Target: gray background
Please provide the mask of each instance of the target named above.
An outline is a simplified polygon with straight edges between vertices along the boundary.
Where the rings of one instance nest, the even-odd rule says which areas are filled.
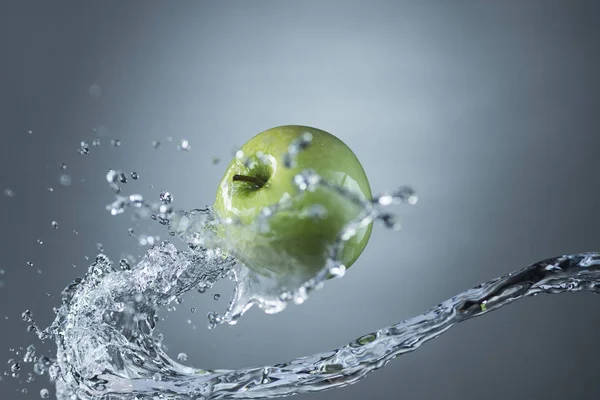
[[[38,342],[27,332],[19,314],[29,307],[41,326],[50,324],[60,291],[87,268],[85,256],[95,256],[100,241],[110,257],[144,253],[126,229],[166,235],[152,224],[131,222],[131,216],[110,217],[103,207],[113,198],[104,177],[108,168],[139,172],[140,180],[126,184],[126,192],[140,192],[156,200],[161,189],[173,192],[178,207],[191,208],[212,204],[215,189],[233,149],[261,130],[282,124],[306,124],[326,129],[343,139],[359,156],[376,192],[411,183],[422,197],[416,207],[399,208],[404,230],[396,233],[377,228],[365,253],[344,279],[331,282],[304,304],[270,316],[253,309],[235,326],[206,330],[206,312],[225,309],[230,287],[224,284],[204,296],[190,295],[161,325],[171,355],[187,351],[190,364],[207,368],[228,368],[275,363],[334,348],[372,330],[409,318],[468,288],[541,259],[565,253],[600,250],[598,163],[600,116],[600,2],[594,1],[231,1],[95,1],[10,1],[0,4],[0,189],[12,188],[15,197],[0,196],[2,216],[0,311],[0,359],[15,357],[9,349]],[[349,387],[295,398],[302,399],[598,399],[598,338],[600,323],[598,298],[588,293],[529,298],[462,325]],[[0,399],[38,398],[40,387],[51,387],[43,378],[25,385],[26,368],[19,379],[2,376]],[[80,141],[103,140],[85,157],[76,153]],[[191,152],[178,152],[175,144],[184,137],[191,142]],[[62,171],[73,177],[70,187],[58,183]],[[118,149],[108,143],[116,137],[123,142]],[[158,150],[151,146],[153,139],[163,142]],[[216,303],[211,297],[216,291],[223,295]],[[213,155],[225,160],[213,166]]]

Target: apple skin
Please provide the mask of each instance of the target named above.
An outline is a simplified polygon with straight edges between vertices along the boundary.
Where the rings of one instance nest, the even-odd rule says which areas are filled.
[[[298,196],[298,189],[293,182],[295,176],[305,170],[313,170],[324,180],[331,184],[350,190],[364,200],[371,200],[372,196],[368,179],[358,159],[349,147],[334,135],[312,127],[295,125],[274,127],[256,135],[241,147],[244,158],[233,158],[218,188],[213,209],[216,217],[223,219],[231,218],[241,222],[242,226],[227,226],[226,231],[220,233],[230,245],[228,249],[250,269],[264,273],[281,277],[294,276],[301,279],[310,278],[325,266],[332,246],[345,226],[359,215],[360,208],[332,190],[320,187],[313,191],[305,191]],[[366,246],[372,230],[372,224],[368,224],[346,242],[341,252],[340,261],[348,268],[356,261]],[[308,147],[297,154],[295,164],[290,168],[285,167],[284,158],[291,144],[307,132],[313,136]],[[267,231],[262,231],[253,226],[263,208],[274,205],[287,198],[289,204],[270,217]],[[262,186],[249,182],[234,180],[235,175],[254,177],[267,182]],[[316,205],[326,212],[320,218],[310,217],[306,212]]]

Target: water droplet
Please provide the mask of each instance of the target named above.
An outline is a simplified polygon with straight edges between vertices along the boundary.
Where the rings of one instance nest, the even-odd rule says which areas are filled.
[[[393,200],[393,197],[389,195],[383,195],[378,198],[378,203],[383,206],[386,206],[392,204]]]
[[[111,169],[107,172],[106,179],[108,183],[115,183],[117,183],[116,182],[118,178],[118,172],[112,169]]]
[[[51,225],[53,229],[57,229],[58,228],[58,224],[57,221],[52,221]]]
[[[132,179],[135,180],[137,180],[139,178],[139,174],[135,172],[131,172],[131,174],[130,174]]]
[[[97,98],[101,96],[102,92],[100,85],[96,84],[92,84],[88,89],[89,93],[92,97]]]
[[[186,353],[183,352],[178,354],[177,359],[178,361],[183,362],[187,361],[188,357]]]
[[[9,188],[5,189],[4,192],[5,196],[10,197],[14,197],[15,194],[13,190]]]
[[[81,141],[80,143],[79,154],[84,155],[89,154],[89,144],[85,141]]]
[[[214,293],[213,299],[215,300],[219,300],[220,298],[220,294],[216,293],[215,295]]]
[[[121,141],[118,139],[112,139],[111,141],[111,145],[114,147],[120,147],[121,145]]]
[[[287,153],[284,154],[284,166],[287,168],[292,168],[296,166],[296,160],[298,153],[305,149],[309,146],[312,141],[312,134],[309,132],[304,132],[300,137],[296,139],[289,145]]]
[[[44,388],[40,390],[40,397],[43,399],[48,399],[50,396],[49,390],[45,388]]]
[[[26,322],[32,322],[32,312],[29,310],[25,310],[22,314],[21,316],[23,321]]]
[[[160,193],[160,201],[164,204],[169,204],[173,202],[173,197],[171,193],[164,191]]]
[[[72,182],[72,180],[70,176],[66,174],[64,174],[60,176],[59,181],[63,186],[70,186]]]
[[[54,363],[49,367],[48,371],[49,377],[51,381],[55,381],[58,377],[60,373],[60,368],[58,364]]]
[[[119,263],[120,268],[123,270],[129,270],[131,269],[130,265],[126,259],[121,259]]]
[[[140,194],[133,194],[129,196],[129,201],[133,207],[139,208],[143,206],[143,196]]]
[[[307,170],[299,174],[294,177],[294,182],[297,187],[302,191],[307,191],[311,192],[315,191],[317,187],[321,180],[320,176],[313,171]]]
[[[26,363],[30,363],[34,361],[35,353],[36,349],[35,349],[34,345],[29,345],[27,348],[25,353],[23,357],[23,361]]]
[[[188,141],[189,140],[184,139],[183,138],[180,142],[180,143],[178,146],[178,150],[185,151],[191,150],[189,149],[191,148]]]
[[[118,180],[122,183],[127,183],[127,178],[125,174],[121,172],[119,172],[118,176]]]

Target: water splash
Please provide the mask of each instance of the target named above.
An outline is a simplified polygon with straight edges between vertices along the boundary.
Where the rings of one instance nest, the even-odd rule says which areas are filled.
[[[269,313],[281,312],[290,300],[301,304],[313,291],[322,287],[330,276],[342,277],[346,269],[336,256],[344,243],[366,225],[377,222],[390,229],[398,229],[400,224],[387,207],[394,204],[416,204],[418,197],[410,187],[404,187],[366,202],[343,188],[328,183],[312,171],[304,171],[293,179],[300,195],[305,191],[328,190],[355,204],[361,212],[339,234],[338,240],[331,248],[329,260],[315,275],[293,287],[283,289],[278,280],[247,268],[227,250],[227,245],[214,232],[217,226],[239,226],[239,221],[217,221],[209,208],[186,211],[173,209],[173,195],[166,191],[161,192],[156,203],[147,203],[140,194],[120,195],[120,185],[128,181],[121,171],[110,170],[105,179],[117,193],[115,201],[105,208],[114,216],[131,210],[166,226],[171,236],[183,241],[190,248],[180,251],[170,241],[154,245],[155,237],[140,235],[139,240],[152,245],[139,263],[124,258],[115,263],[103,253],[98,255],[84,276],[76,280],[64,290],[54,323],[43,331],[38,328],[29,309],[23,313],[22,319],[29,324],[28,331],[37,333],[41,340],[53,340],[57,346],[56,358],[35,357],[35,347],[28,348],[22,363],[33,363],[34,372],[39,375],[46,374],[55,385],[58,400],[146,400],[158,398],[186,400],[271,398],[324,390],[354,383],[398,356],[415,350],[424,343],[442,334],[456,324],[492,311],[521,298],[542,293],[556,293],[586,290],[598,293],[600,286],[600,253],[567,255],[539,262],[517,272],[495,279],[459,294],[419,316],[365,335],[337,349],[270,366],[232,370],[203,370],[179,364],[188,360],[183,352],[177,356],[177,362],[168,357],[162,346],[162,337],[154,334],[158,321],[157,313],[191,289],[203,293],[221,279],[228,278],[235,282],[235,289],[223,316],[213,311],[208,316],[210,328],[225,323],[234,324],[250,307],[256,306]],[[312,137],[305,135],[291,145],[285,157],[286,165],[293,167],[297,153],[310,146]],[[284,203],[265,209],[256,223],[243,229],[265,229],[271,217],[287,207]],[[17,376],[23,365],[16,360],[11,366],[11,372]],[[318,219],[322,210],[317,207],[306,212]],[[245,156],[238,150],[236,157]],[[47,390],[39,395],[48,396]]]
[[[442,334],[456,324],[492,311],[521,298],[539,294],[583,291],[600,292],[600,253],[567,255],[538,262],[524,269],[490,281],[457,295],[421,315],[392,326],[362,336],[350,343],[337,349],[271,366],[233,370],[198,370],[181,365],[172,360],[161,350],[160,340],[151,336],[156,322],[156,309],[167,304],[184,292],[202,283],[210,285],[225,276],[236,261],[209,250],[179,252],[168,242],[149,251],[144,259],[131,271],[116,273],[107,258],[99,257],[84,279],[74,282],[63,294],[63,305],[53,326],[40,334],[42,338],[54,338],[59,346],[54,371],[59,399],[70,399],[73,394],[82,399],[149,399],[161,395],[167,399],[211,399],[224,398],[239,399],[270,398],[323,390],[355,383],[371,372],[384,366],[395,357],[415,350],[426,342]]]
[[[343,266],[333,262],[296,290],[270,297],[273,287],[225,253],[207,247],[211,230],[205,228],[215,221],[209,209],[172,213],[171,233],[189,242],[190,250],[178,251],[172,243],[165,242],[151,248],[140,263],[133,267],[117,270],[105,255],[100,254],[82,279],[77,280],[63,292],[62,305],[52,326],[40,333],[41,339],[55,339],[58,348],[56,360],[48,369],[49,376],[56,381],[58,399],[71,399],[73,395],[80,399],[149,399],[161,396],[166,399],[271,398],[323,390],[354,383],[399,355],[412,351],[461,322],[484,314],[524,297],[544,293],[586,290],[600,292],[600,253],[569,255],[542,261],[522,270],[488,282],[458,295],[421,315],[398,324],[365,335],[338,349],[271,366],[233,370],[201,370],[183,365],[169,358],[161,348],[161,338],[153,335],[157,320],[157,310],[168,305],[188,290],[210,288],[217,280],[229,277],[237,281],[236,290],[225,315],[209,313],[209,322],[214,326],[221,323],[234,323],[250,306],[255,305],[272,312],[280,311],[288,300],[301,301],[325,282],[328,272],[343,275]],[[360,202],[365,212],[340,234],[340,243],[361,224],[380,219],[389,228],[390,214],[380,207],[399,202],[412,204],[417,200],[414,192],[407,187],[365,202],[338,188],[330,186],[312,172],[305,172],[295,179],[300,190],[323,187],[342,192],[351,201]],[[182,363],[186,357],[177,357]]]

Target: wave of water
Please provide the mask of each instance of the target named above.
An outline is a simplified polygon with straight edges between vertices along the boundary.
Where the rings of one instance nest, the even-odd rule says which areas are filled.
[[[439,336],[456,324],[499,308],[521,298],[542,293],[559,293],[585,290],[598,293],[600,289],[600,253],[567,255],[538,262],[524,269],[490,281],[457,295],[419,316],[365,335],[337,349],[275,365],[237,370],[201,370],[184,366],[170,359],[161,349],[160,341],[152,336],[156,310],[200,282],[213,282],[224,276],[231,265],[232,259],[225,259],[217,252],[178,252],[171,243],[164,243],[149,251],[143,260],[131,271],[110,271],[110,261],[101,257],[82,281],[72,284],[63,294],[63,309],[52,328],[43,332],[42,337],[55,339],[58,346],[57,359],[54,369],[58,399],[194,399],[241,399],[270,398],[324,390],[354,383],[399,355],[413,351],[429,340]],[[104,275],[98,282],[94,276]]]

